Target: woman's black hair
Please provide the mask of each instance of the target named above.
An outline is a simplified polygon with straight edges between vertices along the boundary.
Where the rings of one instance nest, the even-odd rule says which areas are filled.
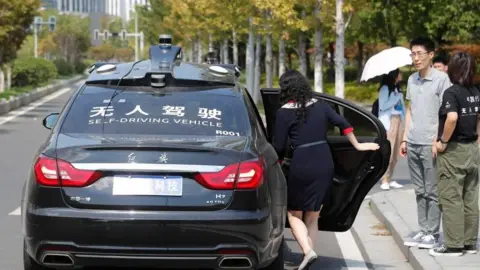
[[[400,91],[401,91],[399,83],[396,82],[396,80],[400,72],[399,68],[394,70],[389,72],[389,73],[382,76],[379,89],[379,91],[381,87],[385,85],[388,87],[389,91],[389,95],[397,89]]]
[[[476,68],[476,63],[475,59],[472,55],[467,52],[457,52],[451,59],[448,65],[449,67],[448,71],[448,75],[452,83],[466,87],[473,87],[475,82]]]
[[[288,102],[292,100],[296,103],[300,105],[296,112],[297,118],[296,120],[298,124],[302,118],[306,122],[306,104],[313,96],[313,92],[311,88],[310,84],[306,78],[301,73],[296,70],[289,70],[284,73],[280,76],[279,82],[281,90],[280,97],[282,104]]]

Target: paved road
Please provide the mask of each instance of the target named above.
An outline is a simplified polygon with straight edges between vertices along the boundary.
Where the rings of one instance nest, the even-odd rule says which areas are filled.
[[[32,158],[38,147],[45,138],[49,131],[42,126],[42,119],[51,112],[59,112],[71,94],[72,89],[66,89],[49,96],[38,102],[9,114],[0,118],[0,148],[4,157],[0,163],[0,169],[1,173],[0,180],[0,270],[23,270],[22,257],[22,238],[20,226],[20,199],[22,186],[32,163]],[[343,233],[335,233],[321,232],[317,241],[317,251],[321,257],[311,269],[315,270],[322,269],[367,269],[357,246],[349,232]],[[295,269],[302,258],[301,253],[289,230],[287,230],[287,243],[288,247],[286,269]]]
[[[406,158],[399,157],[397,165],[394,172],[393,179],[404,186],[403,189],[409,189],[413,188],[413,185],[411,184],[410,177],[408,170],[408,166],[407,163]],[[369,193],[369,195],[372,195],[378,192],[386,192],[380,189],[380,181],[378,184],[373,187]]]

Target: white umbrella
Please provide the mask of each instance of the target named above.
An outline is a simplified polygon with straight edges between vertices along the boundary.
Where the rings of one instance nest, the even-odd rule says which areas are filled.
[[[411,50],[400,46],[383,50],[379,53],[371,57],[367,62],[362,72],[361,81],[366,81],[370,79],[380,75],[387,74],[391,71],[404,66],[412,64],[411,54]]]

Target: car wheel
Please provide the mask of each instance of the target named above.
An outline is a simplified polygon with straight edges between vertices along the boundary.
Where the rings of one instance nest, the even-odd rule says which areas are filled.
[[[24,243],[23,254],[23,258],[24,270],[50,270],[52,269],[41,265],[40,265],[33,260],[30,256],[26,250],[25,244]]]
[[[276,259],[267,267],[262,269],[263,270],[284,270],[284,249],[285,241],[283,238],[279,249],[279,253]]]

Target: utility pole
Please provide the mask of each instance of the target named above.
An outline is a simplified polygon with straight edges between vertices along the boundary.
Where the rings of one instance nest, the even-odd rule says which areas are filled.
[[[37,58],[38,56],[38,33],[41,28],[42,25],[48,25],[50,31],[54,31],[56,27],[56,17],[54,16],[50,16],[47,22],[43,22],[42,17],[37,15],[34,19],[34,23],[30,26],[33,27],[34,37],[34,57]]]

